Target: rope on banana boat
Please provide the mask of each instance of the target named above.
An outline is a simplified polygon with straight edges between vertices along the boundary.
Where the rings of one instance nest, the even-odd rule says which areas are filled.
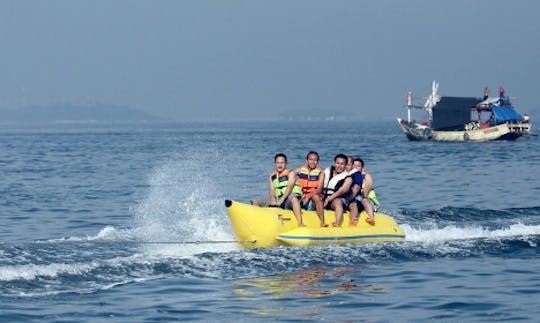
[[[155,241],[133,240],[107,240],[103,239],[87,240],[70,240],[68,239],[64,240],[58,239],[60,240],[46,240],[24,241],[0,241],[0,245],[10,245],[35,244],[62,243],[84,244],[85,243],[94,243],[111,244],[116,243],[120,244],[123,243],[146,244],[197,244],[195,245],[204,244],[210,244],[233,243],[256,243],[256,240],[211,240],[177,241]]]

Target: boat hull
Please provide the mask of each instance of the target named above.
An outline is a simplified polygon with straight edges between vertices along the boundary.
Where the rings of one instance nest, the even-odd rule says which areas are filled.
[[[274,207],[259,207],[235,201],[226,200],[225,204],[231,225],[238,241],[245,249],[284,246],[303,246],[373,242],[404,241],[405,233],[393,218],[380,212],[375,214],[376,225],[369,225],[365,221],[367,214],[362,212],[357,226],[349,226],[349,213],[345,212],[341,227],[321,228],[318,216],[315,211],[303,211],[303,221],[306,227],[299,227],[292,211]],[[325,210],[325,218],[327,223],[335,222],[335,215],[333,211]]]
[[[414,141],[430,141],[453,142],[481,142],[497,140],[515,140],[522,136],[530,134],[530,123],[501,124],[481,129],[477,129],[464,131],[441,131],[433,130],[428,127],[419,127],[415,125],[398,118],[398,123],[402,130],[409,140]]]

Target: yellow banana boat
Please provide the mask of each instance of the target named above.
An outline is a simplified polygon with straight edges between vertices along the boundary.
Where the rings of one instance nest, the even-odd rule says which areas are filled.
[[[302,211],[305,227],[299,227],[292,211],[274,207],[261,207],[230,200],[225,200],[226,209],[234,232],[240,244],[246,249],[282,246],[280,245],[299,246],[356,243],[401,241],[405,240],[405,233],[392,217],[382,213],[375,212],[375,225],[371,225],[365,222],[367,216],[366,212],[362,212],[357,226],[349,226],[349,213],[345,212],[342,223],[340,227],[320,227],[320,221],[315,211]],[[333,211],[325,210],[325,223],[335,222],[335,215]]]

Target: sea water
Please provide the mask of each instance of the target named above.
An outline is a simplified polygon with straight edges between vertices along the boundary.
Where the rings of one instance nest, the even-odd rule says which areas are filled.
[[[77,322],[234,321],[340,321],[344,322],[449,321],[537,321],[540,314],[540,263],[539,258],[540,224],[540,141],[536,135],[512,142],[464,143],[409,142],[393,122],[341,122],[248,122],[244,123],[195,123],[116,125],[58,125],[37,127],[6,125],[0,131],[0,321]],[[267,194],[267,176],[272,169],[274,153],[287,153],[290,168],[301,166],[309,149],[319,151],[322,167],[329,166],[337,152],[362,157],[373,176],[382,211],[393,216],[407,232],[405,242],[243,250],[236,244],[224,207],[224,199],[244,201]]]

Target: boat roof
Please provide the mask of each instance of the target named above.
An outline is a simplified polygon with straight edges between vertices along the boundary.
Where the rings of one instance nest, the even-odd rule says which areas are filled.
[[[506,106],[504,107],[494,107],[493,106],[492,111],[496,119],[496,123],[500,123],[516,121],[523,121],[524,118],[516,111],[511,107],[510,106]]]
[[[471,109],[477,105],[481,101],[479,98],[471,97],[451,97],[443,96],[437,104],[432,109],[433,114],[432,127],[435,130],[462,130],[465,124],[471,121]]]

